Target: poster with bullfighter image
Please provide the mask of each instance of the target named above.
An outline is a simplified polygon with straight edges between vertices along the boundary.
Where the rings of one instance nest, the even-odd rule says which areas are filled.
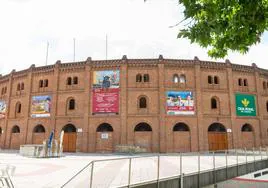
[[[6,104],[4,100],[0,100],[0,119],[5,118],[6,112]]]
[[[93,102],[92,109],[93,107],[92,112],[93,114],[106,113],[116,113],[116,115],[119,111],[119,90],[120,78],[120,74],[119,70],[106,70],[104,71],[94,71],[93,74],[93,85],[92,104]]]
[[[51,96],[46,95],[44,96],[34,96],[32,97],[31,112],[31,117],[35,118],[42,117],[50,117],[51,108],[51,104],[52,100],[51,101]]]
[[[119,70],[106,70],[104,71],[94,71],[93,74],[93,87],[94,89],[99,88],[119,88],[120,75]]]
[[[194,103],[193,92],[189,91],[170,91],[166,92],[166,106],[167,114],[170,115],[193,115],[195,114]]]

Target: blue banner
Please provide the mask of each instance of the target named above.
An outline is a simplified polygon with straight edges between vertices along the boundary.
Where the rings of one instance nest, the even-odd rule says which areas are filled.
[[[50,134],[50,135],[48,143],[48,148],[51,148],[52,144],[53,136],[54,136],[54,132],[53,130]]]

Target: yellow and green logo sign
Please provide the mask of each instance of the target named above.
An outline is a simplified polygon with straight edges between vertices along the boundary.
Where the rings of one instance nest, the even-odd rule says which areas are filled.
[[[236,94],[236,112],[237,116],[256,116],[255,98],[255,95],[240,94]]]

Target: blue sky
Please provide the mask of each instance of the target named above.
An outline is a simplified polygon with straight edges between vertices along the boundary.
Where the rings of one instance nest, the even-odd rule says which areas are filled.
[[[47,42],[49,42],[49,49],[48,64],[53,64],[58,60],[65,62],[69,62],[73,61],[73,38],[75,38],[76,44],[76,61],[84,61],[89,55],[93,59],[105,59],[105,36],[108,35],[108,59],[121,59],[124,54],[129,58],[158,58],[160,53],[166,58],[192,59],[197,56],[202,60],[211,60],[207,55],[207,50],[201,48],[195,44],[191,44],[187,39],[176,39],[177,33],[182,26],[171,28],[169,26],[174,25],[183,19],[182,9],[177,0],[149,0],[145,3],[141,0],[30,0],[0,0],[0,21],[1,25],[0,34],[0,73],[5,74],[11,72],[12,69],[20,70],[28,68],[33,64],[37,66],[45,65],[46,52]],[[232,63],[250,65],[254,62],[260,67],[268,69],[268,64],[266,63],[268,48],[268,34],[265,33],[260,44],[252,47],[248,54],[244,55],[236,53],[230,53],[227,57]],[[221,59],[217,61],[225,61]]]

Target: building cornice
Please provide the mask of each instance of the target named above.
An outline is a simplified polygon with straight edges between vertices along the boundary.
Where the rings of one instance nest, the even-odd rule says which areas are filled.
[[[149,67],[156,67],[160,64],[164,64],[165,68],[166,67],[194,68],[194,66],[199,65],[201,69],[205,69],[224,70],[228,68],[232,68],[232,71],[248,73],[253,73],[257,71],[261,76],[268,77],[268,70],[262,68],[258,68],[256,64],[253,63],[251,66],[236,64],[231,63],[228,59],[224,62],[203,61],[198,59],[198,57],[193,57],[195,58],[191,60],[179,59],[164,59],[162,55],[159,55],[159,58],[151,59],[128,59],[125,54],[121,59],[99,60],[93,60],[89,56],[86,61],[72,62],[62,63],[59,59],[55,64],[51,65],[37,67],[33,64],[27,69],[19,71],[14,70],[10,73],[6,75],[0,75],[0,83],[7,82],[11,76],[14,79],[26,77],[30,71],[35,75],[38,74],[46,74],[53,73],[58,68],[60,72],[84,71],[87,65],[92,69],[114,69],[118,68],[122,65],[125,64],[131,67],[142,67],[140,68]]]

